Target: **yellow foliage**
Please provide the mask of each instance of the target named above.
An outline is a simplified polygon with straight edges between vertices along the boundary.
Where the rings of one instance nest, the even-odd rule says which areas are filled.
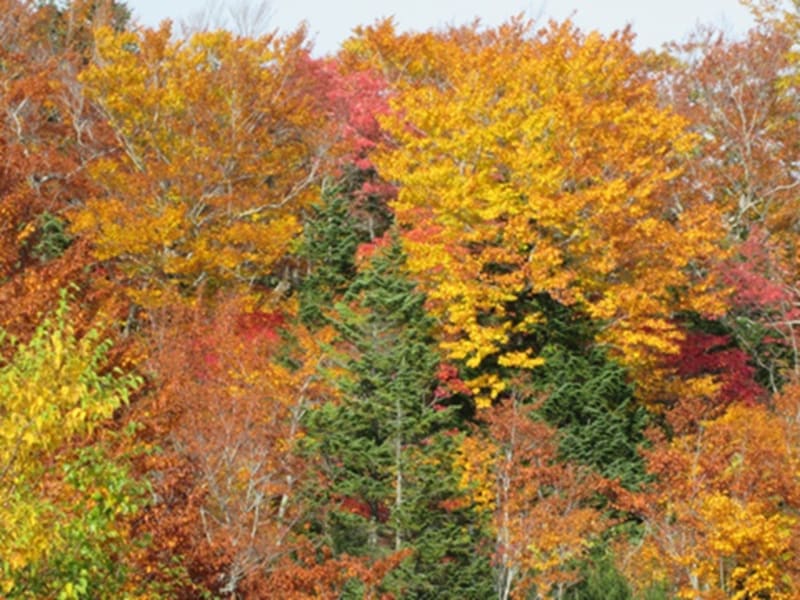
[[[676,437],[663,449],[651,451],[651,470],[659,479],[652,494],[640,508],[647,531],[644,541],[633,550],[629,564],[624,567],[631,580],[642,586],[666,580],[671,582],[680,598],[712,597],[739,598],[796,598],[800,588],[800,564],[794,548],[800,525],[795,510],[800,502],[800,454],[797,443],[800,432],[796,418],[768,412],[765,408],[734,405],[721,417],[703,423],[701,432]]]
[[[454,457],[453,468],[460,476],[459,487],[467,493],[470,500],[479,511],[488,512],[494,511],[496,507],[494,472],[497,448],[491,441],[473,436],[468,436],[463,439]]]
[[[128,401],[128,392],[140,382],[135,377],[121,376],[117,373],[99,374],[107,344],[100,341],[95,331],[78,338],[66,318],[66,306],[63,301],[58,311],[42,323],[28,344],[15,344],[15,351],[10,361],[0,365],[0,567],[4,563],[17,572],[44,559],[64,541],[59,539],[60,517],[53,504],[43,498],[53,491],[46,489],[44,482],[54,456],[67,444],[90,435],[100,422],[110,418],[115,410]],[[8,581],[1,581],[4,587],[11,585]]]
[[[397,91],[392,100],[394,112],[382,121],[395,140],[374,159],[381,174],[400,185],[393,207],[404,229],[409,268],[422,280],[433,310],[444,318],[449,339],[443,344],[450,357],[477,368],[491,358],[508,367],[535,368],[538,348],[508,353],[506,347],[519,319],[504,308],[530,294],[545,293],[564,303],[582,306],[592,317],[606,323],[601,339],[615,349],[641,380],[646,380],[653,354],[675,352],[679,334],[670,318],[676,308],[700,307],[704,314],[716,314],[725,307],[714,294],[713,282],[697,285],[688,267],[715,255],[723,230],[713,208],[682,198],[683,207],[671,201],[669,184],[680,172],[680,160],[696,143],[682,119],[659,103],[655,87],[626,35],[581,34],[568,22],[533,34],[527,24],[515,20],[496,29],[460,28],[440,33],[396,34],[389,23],[359,30],[346,47],[353,60],[371,63],[388,75]]]
[[[298,215],[317,196],[316,183],[320,160],[318,115],[314,115],[315,96],[302,71],[306,49],[301,32],[281,38],[271,35],[256,39],[239,38],[228,32],[200,32],[185,40],[173,41],[168,25],[158,30],[115,32],[103,27],[96,32],[96,61],[80,74],[88,97],[100,107],[116,135],[120,153],[93,163],[91,174],[103,192],[82,206],[72,218],[73,230],[91,236],[97,259],[116,259],[133,282],[132,293],[147,306],[160,305],[158,290],[170,286],[191,290],[204,281],[247,288],[256,279],[269,275],[300,230]]]

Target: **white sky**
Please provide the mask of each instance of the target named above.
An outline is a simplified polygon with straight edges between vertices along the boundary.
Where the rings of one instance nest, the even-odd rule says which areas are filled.
[[[355,26],[373,23],[377,18],[393,15],[402,30],[419,30],[469,22],[478,16],[485,25],[496,25],[521,12],[531,17],[562,20],[572,15],[577,25],[585,30],[595,29],[608,33],[629,23],[633,26],[639,48],[658,47],[664,42],[682,39],[700,23],[718,25],[735,36],[743,33],[753,24],[749,12],[735,0],[422,0],[270,0],[270,27],[285,31],[291,30],[302,21],[307,21],[317,54],[333,53]],[[205,0],[128,0],[127,4],[133,11],[135,18],[143,24],[153,26],[166,17],[178,23],[185,21],[208,5]],[[234,0],[234,6],[243,0]]]

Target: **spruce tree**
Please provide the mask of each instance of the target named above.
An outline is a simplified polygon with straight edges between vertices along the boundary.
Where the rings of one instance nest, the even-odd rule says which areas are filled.
[[[311,212],[305,223],[303,240],[299,255],[305,260],[307,272],[304,277],[299,293],[300,317],[304,324],[311,326],[321,326],[325,320],[322,313],[344,294],[356,275],[355,256],[360,239],[348,209],[350,201],[344,189],[336,185],[324,185],[320,203],[312,207]]]
[[[433,392],[438,358],[432,336],[434,321],[425,313],[424,298],[404,274],[404,255],[398,241],[392,237],[389,244],[378,252],[355,278],[340,303],[336,304],[332,319],[339,336],[329,373],[340,397],[307,415],[307,433],[313,451],[322,457],[330,502],[322,530],[335,552],[376,558],[400,551],[409,555],[386,579],[385,590],[399,597],[482,598],[490,594],[491,584],[488,558],[475,555],[476,534],[480,529],[475,513],[453,501],[459,493],[451,462],[455,436],[444,434],[456,425],[455,411],[436,405]]]
[[[628,382],[624,368],[608,358],[604,350],[595,346],[580,352],[555,344],[544,348],[542,353],[546,361],[536,374],[536,385],[547,394],[539,414],[550,424],[558,428],[560,433],[560,449],[562,457],[590,466],[603,476],[618,480],[626,487],[635,488],[645,480],[645,465],[638,450],[644,441],[644,431],[648,418],[647,411],[635,402],[632,385]]]
[[[516,322],[505,349],[509,351],[525,352],[533,349],[545,362],[527,374],[535,392],[532,397],[544,398],[538,416],[559,430],[561,458],[578,462],[594,468],[602,476],[619,479],[623,485],[634,488],[645,479],[644,464],[639,452],[649,414],[635,399],[634,388],[624,367],[609,356],[607,350],[595,342],[599,326],[576,306],[566,306],[547,294],[530,293],[505,306],[502,313],[515,316]],[[489,373],[504,381],[512,381],[520,375],[517,369],[504,367],[486,360],[478,370],[465,369],[465,378],[469,379]],[[535,313],[541,317],[531,325],[522,328],[523,320]]]

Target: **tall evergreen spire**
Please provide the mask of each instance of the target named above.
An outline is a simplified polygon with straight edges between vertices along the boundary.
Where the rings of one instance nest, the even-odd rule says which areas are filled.
[[[456,414],[434,403],[435,373],[439,360],[433,335],[434,320],[425,313],[424,297],[404,274],[405,257],[398,239],[390,236],[358,274],[330,317],[339,337],[331,368],[340,397],[308,415],[308,436],[325,464],[331,503],[328,532],[336,552],[378,557],[399,551],[410,551],[409,557],[386,580],[387,591],[406,597],[433,595],[446,598],[448,589],[458,597],[480,597],[491,589],[488,560],[471,556],[476,540],[470,540],[477,517],[467,509],[446,510],[443,506],[459,494],[451,463],[454,437],[443,434],[456,424]]]

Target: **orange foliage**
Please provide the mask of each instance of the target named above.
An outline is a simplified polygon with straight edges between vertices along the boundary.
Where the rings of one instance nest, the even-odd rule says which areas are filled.
[[[145,518],[145,527],[153,534],[154,544],[145,561],[155,575],[168,558],[184,554],[189,574],[210,588],[227,594],[264,585],[280,561],[295,548],[293,530],[304,514],[298,491],[307,466],[295,452],[295,444],[303,435],[299,419],[323,390],[316,374],[319,350],[316,342],[303,329],[291,329],[282,314],[249,312],[241,301],[233,299],[214,306],[213,315],[201,307],[157,309],[148,314],[152,324],[148,339],[150,354],[144,368],[151,371],[155,389],[150,400],[139,403],[136,418],[148,426],[145,435],[164,446],[165,453],[144,467],[156,476],[156,492],[160,499]]]
[[[483,415],[489,426],[488,439],[469,437],[464,442],[466,451],[456,463],[456,468],[462,469],[462,487],[469,490],[479,510],[491,510],[496,541],[495,557],[499,598],[526,598],[533,589],[537,598],[547,597],[550,592],[561,593],[579,579],[576,560],[586,555],[593,537],[607,526],[600,512],[591,506],[589,500],[599,487],[600,480],[580,467],[559,461],[557,440],[553,429],[532,417],[536,405],[524,405],[516,397],[488,410]]]
[[[800,564],[797,543],[800,526],[796,513],[800,503],[800,481],[797,476],[800,468],[800,423],[797,419],[800,397],[795,388],[777,399],[779,411],[774,413],[762,406],[733,405],[719,418],[703,423],[698,432],[680,435],[670,442],[662,441],[647,453],[649,471],[658,478],[649,491],[639,495],[628,495],[624,504],[643,520],[646,534],[641,544],[628,548],[624,568],[631,581],[644,588],[661,580],[671,583],[680,598],[748,598],[766,595],[772,598],[795,598],[800,591]]]
[[[240,38],[227,32],[197,33],[187,40],[173,41],[168,25],[158,30],[115,33],[106,28],[97,31],[97,61],[80,76],[88,95],[105,115],[117,139],[116,152],[93,165],[91,174],[103,189],[76,214],[73,231],[90,234],[97,259],[116,259],[127,276],[130,292],[140,305],[158,306],[164,289],[193,290],[202,282],[214,289],[221,285],[247,288],[277,271],[277,264],[300,229],[298,216],[317,194],[317,182],[323,158],[323,144],[317,124],[319,104],[302,30],[284,37]]]
[[[368,600],[378,599],[378,587],[389,571],[395,568],[410,554],[410,550],[396,552],[387,557],[369,561],[344,555],[335,558],[324,548],[321,559],[316,549],[306,542],[300,542],[295,549],[296,557],[292,558],[285,557],[270,574],[268,580],[259,587],[249,590],[251,597],[264,597],[279,591],[280,597],[289,600],[310,600],[314,599],[335,600],[341,598],[345,584],[352,579],[358,579],[364,586],[363,599]]]
[[[0,170],[0,305],[0,328],[25,340],[30,336],[43,315],[54,309],[62,288],[69,288],[76,300],[71,307],[71,320],[79,334],[86,331],[99,312],[110,329],[114,319],[123,315],[126,307],[114,290],[109,288],[102,272],[88,268],[92,258],[82,240],[70,240],[66,234],[68,209],[74,203],[98,192],[88,172],[91,164],[108,149],[109,137],[99,116],[83,97],[77,78],[91,49],[91,28],[100,23],[116,24],[122,17],[110,3],[75,2],[60,10],[54,5],[3,0],[0,4],[0,154],[4,158]],[[122,352],[122,346],[115,345],[115,353]]]
[[[675,352],[681,335],[669,317],[678,307],[716,315],[725,307],[714,292],[714,281],[697,277],[699,267],[718,252],[716,244],[724,233],[713,205],[695,198],[670,198],[670,182],[681,173],[680,161],[692,150],[697,139],[686,131],[686,121],[661,105],[646,65],[631,48],[631,36],[624,32],[605,38],[595,33],[583,35],[568,22],[532,33],[530,26],[517,20],[482,32],[473,26],[436,33],[396,34],[389,22],[361,30],[345,47],[358,59],[379,66],[394,83],[393,115],[381,121],[394,139],[374,160],[380,174],[400,187],[393,207],[403,228],[410,269],[424,282],[432,310],[444,317],[447,337],[443,345],[451,357],[477,368],[489,359],[505,367],[533,368],[541,362],[536,348],[510,352],[506,347],[512,337],[524,335],[538,323],[537,315],[516,315],[510,306],[532,293],[546,292],[563,303],[583,306],[590,316],[607,324],[601,336],[633,370],[642,393],[646,394],[658,352]],[[476,381],[484,406],[503,389],[502,382]]]

